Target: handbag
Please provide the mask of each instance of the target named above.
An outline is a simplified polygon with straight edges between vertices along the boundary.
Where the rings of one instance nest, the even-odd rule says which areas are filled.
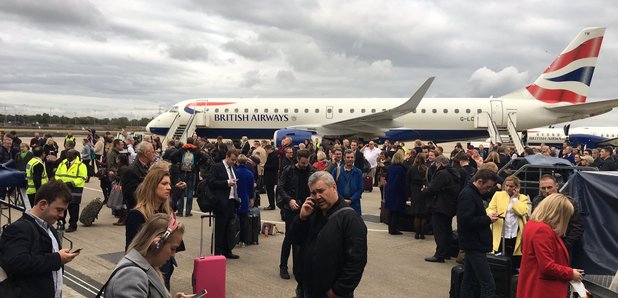
[[[112,183],[112,185],[106,206],[114,210],[117,210],[122,209],[123,202],[122,187],[122,186],[117,183]]]

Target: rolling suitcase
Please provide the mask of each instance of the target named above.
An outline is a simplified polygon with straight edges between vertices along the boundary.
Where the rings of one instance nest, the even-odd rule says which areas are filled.
[[[248,244],[255,244],[255,245],[259,244],[259,236],[261,229],[261,221],[260,217],[259,208],[258,207],[254,207],[250,209],[248,217],[249,221],[248,237],[249,237],[248,241],[245,242]]]
[[[373,189],[373,177],[369,176],[365,176],[364,178],[363,176],[363,190],[366,191],[371,192]]]
[[[461,295],[461,285],[463,280],[464,272],[464,265],[455,265],[451,270],[451,280],[449,294],[449,298],[459,298]],[[474,290],[474,297],[480,297],[480,288],[476,287]]]
[[[504,229],[505,225],[503,223],[502,240],[502,253],[491,254],[491,253],[487,255],[487,259],[495,284],[495,293],[494,297],[509,297],[510,294],[511,280],[513,274],[512,261],[511,257],[506,256],[505,249],[505,242]]]
[[[210,220],[214,220],[214,215],[201,215],[201,221],[200,244],[200,250],[199,257],[195,258],[192,278],[193,292],[197,293],[203,290],[207,291],[207,297],[220,298],[224,298],[226,291],[226,258],[223,256],[203,256],[203,232],[204,218],[209,218]],[[216,221],[212,226],[212,233],[211,254],[214,254],[215,228]]]

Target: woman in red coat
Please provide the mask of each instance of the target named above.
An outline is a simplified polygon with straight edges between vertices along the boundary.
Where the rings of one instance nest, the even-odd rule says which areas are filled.
[[[568,266],[568,252],[561,238],[566,232],[569,219],[574,212],[574,208],[566,196],[559,194],[552,194],[544,199],[538,206],[525,226],[523,237],[522,259],[517,290],[517,297],[533,298],[538,297],[567,297],[569,280],[581,281],[583,270],[575,269]]]

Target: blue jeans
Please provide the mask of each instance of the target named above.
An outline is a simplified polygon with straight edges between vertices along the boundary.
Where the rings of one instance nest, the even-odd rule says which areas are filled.
[[[491,298],[495,291],[495,283],[487,260],[486,253],[477,251],[465,251],[464,272],[463,280],[461,286],[461,298],[475,297],[474,290],[480,283],[480,297],[483,298],[487,297]]]
[[[193,195],[196,176],[194,172],[181,172],[179,176],[180,180],[186,183],[185,193],[186,199],[186,207],[185,214],[190,214],[192,209],[193,199]],[[178,214],[182,214],[183,210],[185,206],[184,197],[178,200],[177,205],[177,210]]]

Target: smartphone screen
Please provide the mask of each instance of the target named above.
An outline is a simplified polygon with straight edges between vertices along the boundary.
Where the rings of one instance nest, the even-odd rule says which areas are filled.
[[[194,295],[193,298],[200,298],[205,297],[205,296],[207,293],[206,289],[203,290]]]
[[[80,253],[82,249],[83,248],[80,248],[76,250],[71,253]]]

